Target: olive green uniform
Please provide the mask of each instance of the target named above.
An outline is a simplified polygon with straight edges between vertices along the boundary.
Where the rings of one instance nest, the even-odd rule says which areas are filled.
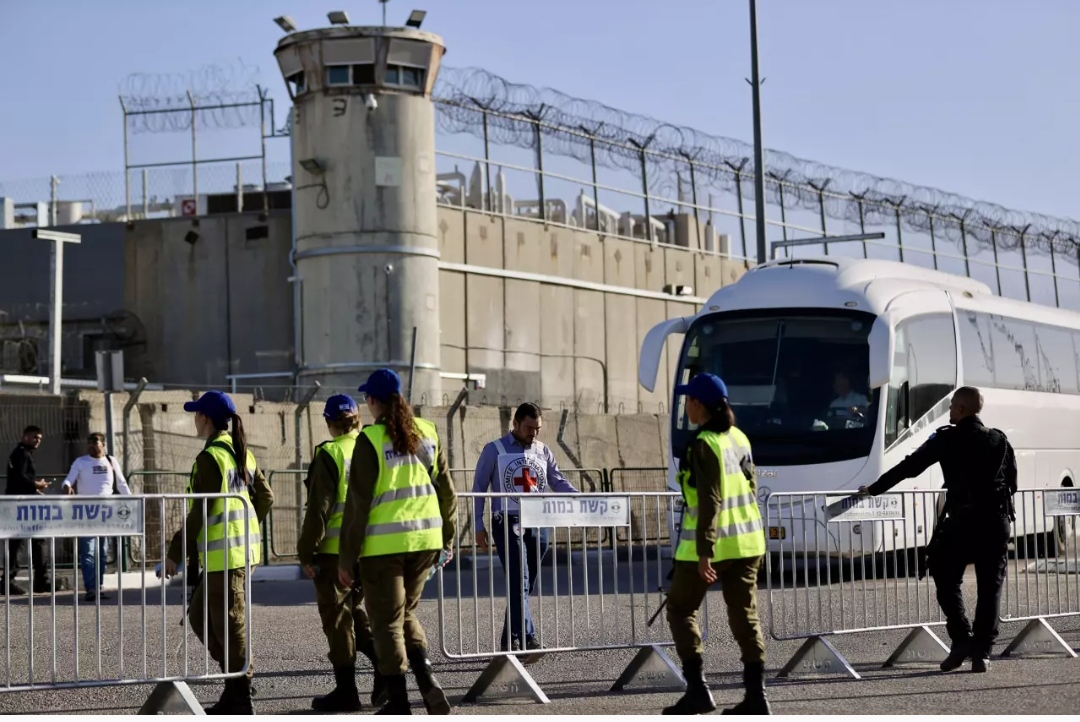
[[[429,574],[439,557],[438,549],[406,553],[364,556],[360,560],[360,575],[365,593],[367,610],[373,631],[380,672],[384,675],[402,675],[408,670],[408,651],[427,649],[426,635],[414,614]],[[340,542],[341,559],[359,558],[369,535],[368,522],[373,505],[374,492],[381,473],[380,453],[366,435],[362,432],[356,444],[351,469]],[[444,452],[439,444],[432,472],[440,514],[442,518],[441,536],[444,549],[451,549],[456,538],[456,496]]]
[[[712,564],[721,585],[732,633],[741,651],[741,661],[745,663],[765,661],[765,648],[757,607],[757,575],[763,556],[725,560]],[[702,655],[704,650],[696,616],[710,585],[699,576],[697,562],[675,560],[671,589],[667,598],[667,616],[678,656],[683,660]],[[722,506],[720,461],[707,443],[697,438],[689,447],[686,459],[690,476],[697,488],[698,520],[696,531],[697,556],[713,558],[717,536],[717,523]],[[753,476],[753,466],[750,462],[750,488],[756,495],[756,483]]]
[[[188,610],[188,619],[195,634],[206,647],[210,655],[225,672],[237,672],[244,667],[247,650],[246,607],[246,571],[243,567],[225,572],[207,572],[204,559],[202,579],[194,591]],[[228,432],[222,432],[207,441],[203,451],[198,455],[193,469],[190,487],[194,494],[220,494],[223,488],[223,479],[220,465],[207,450],[215,441],[230,439]],[[201,501],[195,501],[187,514],[186,528],[187,538],[182,538],[183,528],[174,535],[168,550],[168,558],[178,565],[188,550],[198,545],[198,538],[203,526],[203,505]],[[252,476],[254,497],[252,503],[258,523],[263,523],[274,502],[273,493],[260,469],[256,468]],[[207,598],[208,638],[203,639],[204,619],[204,584]],[[249,664],[247,674],[250,679],[253,673],[253,665]],[[226,648],[228,652],[228,669],[225,669]]]
[[[355,664],[357,649],[372,645],[371,627],[363,608],[363,592],[355,569],[353,575],[356,582],[350,589],[342,587],[338,578],[339,554],[320,553],[319,549],[327,534],[327,526],[337,499],[340,472],[333,457],[319,445],[309,472],[307,509],[297,548],[300,564],[314,567],[316,571],[315,584],[317,605],[323,628],[329,644],[329,660],[334,667]]]
[[[749,441],[737,427],[722,429],[720,423],[707,423],[689,446],[680,466],[679,479],[685,504],[680,525],[672,587],[668,595],[667,616],[687,684],[686,694],[674,705],[663,709],[664,714],[703,714],[717,709],[704,677],[702,642],[696,616],[710,585],[700,577],[699,566],[702,559],[708,560],[722,585],[731,631],[741,650],[746,698],[724,714],[770,714],[764,683],[765,648],[757,608],[757,572],[766,549],[761,516],[756,497],[756,485]]]

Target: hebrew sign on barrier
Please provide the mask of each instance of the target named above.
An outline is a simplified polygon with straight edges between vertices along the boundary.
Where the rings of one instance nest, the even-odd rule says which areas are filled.
[[[520,517],[522,526],[532,528],[571,527],[613,527],[630,526],[630,502],[627,496],[613,496],[549,497],[526,495],[520,498]]]
[[[827,521],[831,523],[891,520],[901,520],[905,518],[903,501],[902,497],[896,495],[872,496],[851,495],[844,497],[826,497],[826,503]]]
[[[81,500],[74,498],[43,497],[39,500],[22,498],[0,499],[0,539],[11,538],[67,537],[90,536],[129,536],[142,534],[144,521],[143,500],[139,498],[127,497],[105,500]]]

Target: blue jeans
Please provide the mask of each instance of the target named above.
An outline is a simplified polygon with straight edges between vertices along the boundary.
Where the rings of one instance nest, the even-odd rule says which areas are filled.
[[[522,530],[520,536],[514,532],[513,525],[520,523],[517,513],[506,515],[505,519],[511,526],[508,532],[508,545],[503,519],[493,518],[491,533],[502,567],[509,570],[509,586],[507,590],[509,619],[503,621],[502,646],[509,650],[511,638],[521,642],[522,620],[524,615],[525,640],[533,638],[535,633],[529,602],[530,591],[535,584],[544,557],[548,549],[547,531],[531,528]]]
[[[96,593],[100,588],[103,581],[107,559],[108,539],[104,537],[79,537],[78,542],[78,553],[79,563],[82,573],[85,588],[88,593]],[[97,576],[95,580],[95,565],[97,559],[100,559],[100,566],[97,571]]]

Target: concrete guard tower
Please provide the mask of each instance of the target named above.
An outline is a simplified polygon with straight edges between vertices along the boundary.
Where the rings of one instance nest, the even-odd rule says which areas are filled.
[[[345,13],[328,13],[335,26],[287,34],[274,52],[294,103],[291,141],[293,162],[295,244],[294,259],[300,286],[300,379],[319,381],[327,388],[355,388],[372,369],[385,366],[399,371],[407,392],[415,326],[416,379],[412,379],[412,403],[436,399],[440,393],[439,252],[437,233],[434,110],[430,97],[445,49],[440,36],[418,30],[423,13],[413,13],[405,28],[349,26]]]

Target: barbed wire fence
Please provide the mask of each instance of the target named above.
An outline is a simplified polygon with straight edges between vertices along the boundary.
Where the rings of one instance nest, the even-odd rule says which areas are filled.
[[[130,116],[127,120],[129,131],[134,134],[148,133],[191,132],[193,116],[201,130],[234,129],[258,126],[261,122],[259,104],[263,100],[259,83],[259,67],[237,60],[215,62],[185,73],[132,73],[121,82],[118,89],[121,103]]]
[[[754,193],[752,147],[745,142],[679,126],[545,88],[514,83],[481,69],[443,67],[434,91],[440,136],[467,136],[483,142],[485,165],[498,165],[488,146],[526,150],[536,158],[539,191],[543,195],[544,158],[562,157],[593,168],[593,179],[580,179],[580,186],[594,186],[597,166],[637,177],[648,208],[651,195],[656,208],[690,205],[695,216],[715,211],[737,222],[744,257],[752,243],[747,236]],[[902,260],[913,260],[922,254],[932,257],[934,266],[949,254],[941,246],[951,244],[965,274],[973,275],[973,264],[993,268],[998,292],[1003,294],[1002,271],[1022,271],[1024,288],[1013,293],[1032,301],[1033,287],[1029,274],[1054,277],[1052,305],[1063,305],[1058,280],[1079,281],[1074,272],[1062,277],[1058,265],[1078,266],[1080,222],[1017,210],[932,188],[835,167],[769,149],[765,153],[770,228],[783,236],[835,235],[837,222],[864,232],[884,228],[891,237],[887,245]],[[134,74],[121,83],[121,94],[132,107],[161,111],[132,117],[133,131],[152,133],[186,131],[195,116],[200,127],[232,129],[267,121],[258,117],[264,90],[254,83],[258,68],[240,63],[207,65],[189,74],[156,75]],[[103,173],[62,179],[61,198],[90,198],[101,209],[124,206],[124,174]],[[191,192],[194,180],[189,161],[181,161],[171,168],[152,169],[141,195],[160,201]],[[235,187],[238,173],[232,166],[211,166],[197,178],[200,192],[228,192]],[[23,202],[48,198],[48,178],[34,181],[0,183],[0,194]],[[279,182],[292,174],[288,163],[268,163],[244,164],[243,177]],[[727,207],[712,206],[696,199],[714,193],[734,201]],[[811,227],[791,222],[790,215],[800,212],[815,217]],[[270,125],[271,138],[289,134],[288,113],[280,130]],[[682,202],[688,178],[696,200],[689,205]],[[1019,267],[1010,267],[998,254],[1019,255]],[[1034,267],[1033,255],[1049,261],[1048,273]],[[993,254],[993,262],[975,259],[983,250]],[[928,235],[929,251],[912,244]],[[863,257],[874,244],[862,242]],[[200,108],[193,116],[192,97]]]
[[[541,136],[545,153],[569,156],[585,164],[593,163],[642,175],[651,193],[672,195],[681,176],[693,167],[696,177],[752,203],[754,197],[752,145],[735,139],[717,136],[613,108],[598,102],[572,97],[556,90],[513,83],[479,68],[442,68],[435,91],[439,104],[438,123],[443,132],[468,134],[496,144],[535,149]],[[988,249],[1044,252],[1076,265],[1080,236],[1080,222],[1017,210],[935,189],[839,168],[773,150],[765,150],[767,202],[784,210],[796,207],[861,227],[890,225],[954,242],[966,256],[974,243]]]

